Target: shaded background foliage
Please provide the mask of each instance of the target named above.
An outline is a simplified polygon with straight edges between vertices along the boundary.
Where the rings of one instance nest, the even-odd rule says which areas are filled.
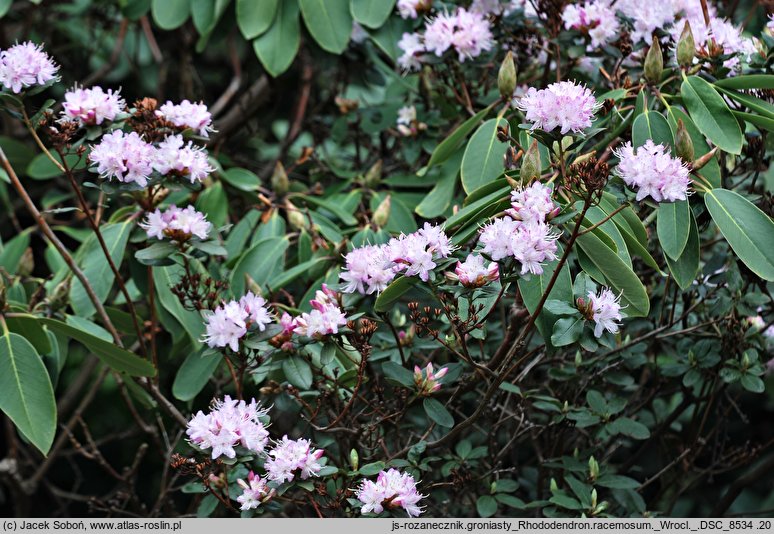
[[[271,177],[278,160],[288,169],[292,190],[318,199],[302,201],[318,228],[307,233],[315,257],[325,259],[287,286],[300,309],[323,279],[336,281],[335,258],[347,249],[343,235],[356,242],[376,239],[370,225],[377,206],[390,194],[391,210],[383,229],[393,233],[414,231],[422,218],[448,217],[476,187],[466,187],[462,144],[448,161],[420,180],[415,174],[438,144],[466,115],[450,90],[458,72],[401,78],[394,68],[397,38],[411,25],[392,13],[361,43],[342,42],[341,32],[313,36],[299,14],[297,55],[294,40],[255,44],[263,37],[245,39],[247,2],[216,0],[80,1],[70,2],[0,2],[0,47],[28,38],[43,43],[61,65],[62,84],[32,98],[36,108],[76,83],[119,88],[130,103],[136,98],[203,100],[214,113],[216,130],[207,148],[223,169],[207,190],[190,197],[218,226],[248,220],[250,237],[233,242],[233,251],[240,254],[257,235],[293,236],[293,248],[282,256],[279,270],[300,264],[299,226],[272,191]],[[771,321],[771,288],[740,262],[729,260],[729,248],[717,235],[706,210],[698,208],[695,221],[703,242],[701,279],[708,283],[680,292],[665,286],[654,270],[639,259],[634,261],[651,297],[651,317],[631,320],[632,336],[598,358],[594,350],[557,351],[512,383],[505,383],[480,422],[453,443],[425,453],[421,444],[406,451],[404,465],[420,472],[431,515],[576,515],[590,508],[592,484],[615,516],[654,513],[693,516],[727,513],[770,515],[774,508],[771,389],[755,395],[768,347],[748,332],[742,320],[763,306]],[[199,486],[169,467],[169,449],[187,452],[173,423],[160,424],[160,431],[144,433],[122,401],[123,390],[109,377],[85,408],[68,444],[50,463],[17,439],[7,419],[1,456],[19,458],[19,473],[5,472],[0,492],[0,508],[5,514],[40,515],[136,514],[149,515],[210,514],[216,503],[202,499]],[[3,118],[1,144],[71,251],[77,249],[87,233],[64,180],[39,158],[19,122]],[[13,192],[0,181],[3,268],[24,278],[30,300],[38,279],[49,279],[57,266],[45,244]],[[304,374],[292,377],[285,366],[268,381],[257,379],[248,386],[276,409],[272,435],[310,430],[299,415],[298,390],[313,390]],[[768,171],[769,146],[764,131],[748,137],[738,172],[723,166],[725,185],[742,178],[761,209],[771,216],[772,177]],[[373,366],[373,401],[402,409],[407,380],[389,330],[384,325],[375,338],[373,360],[394,364]],[[79,344],[65,342],[67,356],[54,379],[62,414],[78,410],[79,393],[96,375],[81,373],[90,352]],[[158,343],[166,361],[159,373],[164,391],[174,391],[175,375],[196,345],[185,325],[163,317]],[[501,302],[503,319],[488,326],[479,346],[489,357],[505,337],[508,323],[524,324],[527,313],[520,298]],[[479,63],[471,90],[475,112],[485,108],[497,93],[496,76],[502,53],[498,52]],[[345,469],[350,448],[360,448],[361,464],[383,461],[378,447],[364,448],[358,439],[315,432],[314,436]],[[401,139],[394,130],[397,110],[409,100],[422,106],[428,134]],[[534,68],[527,36],[539,31],[516,23],[510,36],[519,66],[537,86],[543,72]],[[228,390],[228,375],[219,371],[200,393],[177,394],[181,411],[204,409],[209,398]],[[741,348],[758,350],[759,363],[750,377],[730,378],[726,360],[742,361]],[[745,1],[718,6],[741,17],[748,13],[748,29],[763,27],[764,6]],[[411,349],[420,364],[432,353],[445,363],[452,360],[427,339],[418,338]],[[676,323],[678,331],[654,345],[637,341],[655,328]],[[385,306],[391,321],[408,331],[406,297],[396,306]],[[482,391],[469,391],[453,416],[458,421],[478,405]],[[260,59],[254,47],[288,53],[287,61]],[[421,429],[433,411],[411,410],[407,419]],[[413,432],[396,439],[391,453],[417,443]],[[313,509],[301,504],[275,513],[311,516]],[[149,291],[132,264],[125,266],[141,294]],[[362,187],[374,165],[381,165],[381,182]],[[349,423],[367,435],[368,415],[359,415]],[[655,237],[650,235],[650,250],[665,270]],[[138,400],[142,418],[162,418]],[[104,213],[115,212],[122,203],[113,196]],[[342,495],[330,511],[339,515],[347,500]],[[347,480],[326,489],[333,494],[354,482]],[[158,295],[167,316],[175,308]],[[294,9],[296,0],[280,0],[284,9]],[[212,273],[223,273],[223,264],[209,264]],[[701,311],[681,316],[700,300]],[[450,186],[427,195],[445,179]],[[88,191],[92,203],[100,198],[94,189]],[[127,317],[114,313],[126,330]],[[413,292],[409,299],[427,299]]]

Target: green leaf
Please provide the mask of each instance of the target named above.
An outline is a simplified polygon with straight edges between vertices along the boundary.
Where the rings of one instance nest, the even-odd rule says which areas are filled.
[[[114,284],[115,276],[95,235],[92,233],[76,253],[77,260],[100,302],[105,302]],[[101,227],[101,234],[111,258],[116,267],[120,269],[129,236],[136,224],[132,221],[128,220],[122,223],[110,224]],[[83,317],[89,317],[94,314],[96,310],[79,279],[73,277],[70,293],[71,305],[75,313]]]
[[[504,119],[490,119],[482,124],[473,135],[468,143],[463,156],[461,170],[461,177],[463,188],[469,193],[494,180],[504,172],[503,159],[509,144],[500,142],[497,137],[497,126],[507,126],[508,122]]]
[[[766,118],[774,120],[774,105],[773,105],[766,101],[747,94],[740,93],[736,91],[724,89],[721,88],[720,91],[727,96],[741,104],[750,110],[760,114]]]
[[[427,416],[437,424],[444,427],[449,428],[454,427],[454,419],[445,406],[436,400],[431,398],[426,398],[422,404],[423,407]]]
[[[397,383],[407,387],[414,387],[414,380],[413,373],[404,367],[392,361],[387,361],[382,364],[382,371],[387,379],[390,379]]]
[[[221,174],[223,180],[232,186],[240,190],[249,192],[258,190],[261,184],[261,181],[257,175],[251,171],[243,168],[231,168]]]
[[[0,0],[0,18],[6,15],[10,8],[12,4],[13,0]]]
[[[385,468],[385,462],[381,461],[377,461],[364,465],[358,469],[358,474],[367,477],[376,475]]]
[[[286,378],[293,385],[303,390],[307,390],[311,388],[313,381],[313,374],[310,365],[306,360],[299,356],[294,356],[289,357],[282,362],[282,368]]]
[[[172,30],[181,26],[187,19],[190,13],[190,0],[152,0],[151,9],[153,20],[162,30]]]
[[[177,399],[183,401],[189,401],[194,399],[209,381],[222,359],[220,354],[203,353],[202,351],[196,351],[190,353],[186,358],[176,374],[172,389],[173,396]]]
[[[727,77],[714,82],[714,86],[729,89],[741,90],[750,89],[774,89],[774,75],[755,74],[751,75],[746,75]]]
[[[57,412],[52,385],[47,371],[40,357],[33,346],[23,337],[17,334],[6,332],[0,339],[0,410],[6,414],[24,436],[46,456],[52,444],[56,429]]]
[[[497,511],[498,505],[497,500],[493,497],[489,495],[482,495],[477,499],[476,504],[477,511],[480,517],[484,518],[493,516]]]
[[[638,422],[626,417],[618,419],[607,425],[607,430],[612,434],[622,434],[635,439],[642,440],[646,439],[650,437],[650,432],[646,426]]]
[[[607,474],[601,476],[596,480],[596,484],[600,486],[612,489],[635,489],[639,488],[640,484],[637,480],[629,477],[618,475]]]
[[[39,154],[32,159],[26,169],[26,174],[31,178],[37,180],[46,180],[63,174],[61,170],[56,166],[46,154]],[[83,159],[79,155],[71,154],[66,156],[65,160],[69,169],[80,168],[84,167]],[[57,153],[52,156],[61,163],[62,159]],[[78,165],[79,161],[82,164]]]
[[[30,236],[31,230],[27,229],[14,237],[6,243],[4,247],[0,248],[0,266],[11,274],[16,273],[21,259],[25,251],[30,246]]]
[[[450,205],[452,201],[456,187],[462,156],[462,152],[457,152],[458,156],[447,160],[440,168],[441,176],[438,180],[433,188],[415,209],[416,213],[424,218],[431,219],[443,215]]]
[[[755,393],[763,393],[765,390],[765,385],[762,379],[757,376],[750,374],[746,374],[741,377],[740,382],[743,388],[748,391]]]
[[[688,288],[695,278],[699,270],[700,250],[699,234],[696,222],[692,212],[689,211],[690,219],[689,227],[690,229],[688,239],[686,245],[679,258],[673,260],[666,255],[666,260],[673,277],[680,288],[684,290]]]
[[[153,267],[153,279],[159,304],[182,326],[193,344],[194,350],[198,350],[201,345],[201,339],[205,331],[204,322],[199,312],[194,311],[184,308],[177,296],[171,292],[171,287],[179,283],[186,270],[181,266],[176,265]]]
[[[696,76],[691,76],[684,80],[681,86],[681,95],[684,103],[689,113],[699,130],[721,149],[732,154],[740,154],[743,142],[743,136],[738,123],[722,98],[708,82]]]
[[[159,265],[170,265],[174,263],[172,256],[178,249],[176,246],[168,241],[160,241],[136,252],[135,257],[141,264],[150,266]]]
[[[584,318],[577,316],[572,317],[565,317],[556,321],[553,328],[553,332],[551,336],[551,343],[557,347],[565,346],[573,343],[578,340],[583,329]]]
[[[687,200],[682,201],[670,202],[661,202],[658,207],[657,220],[657,234],[661,245],[666,255],[671,259],[675,259],[679,258],[688,240],[688,236],[690,229],[689,219],[690,215],[690,208]]]
[[[693,121],[682,109],[672,106],[668,111],[670,126],[673,131],[676,131],[678,120],[682,120],[684,125],[690,136],[694,146],[695,159],[708,153],[711,149],[704,136],[698,129]],[[716,158],[712,158],[701,170],[701,175],[707,179],[715,187],[720,187],[720,168]]]
[[[420,171],[419,175],[424,175],[426,170],[445,161],[454,154],[461,143],[476,126],[490,111],[494,104],[491,105],[475,114],[464,122],[439,144],[433,151],[424,171]]]
[[[289,245],[289,241],[287,237],[269,238],[259,241],[242,256],[235,266],[231,274],[231,285],[233,293],[239,296],[245,292],[245,280],[244,275],[248,274],[254,281],[260,285],[266,284],[277,266],[284,265],[284,255]],[[281,272],[282,268],[276,270]]]
[[[407,277],[401,276],[389,284],[385,290],[380,293],[375,302],[374,307],[374,311],[378,313],[383,313],[392,309],[394,303],[415,284],[417,279],[414,277]]]
[[[615,252],[608,247],[592,232],[578,236],[577,243],[581,250],[585,252],[589,259],[604,276],[607,283],[615,294],[622,293],[621,302],[625,307],[625,313],[629,317],[647,316],[650,308],[649,298],[638,276],[620,258]]]
[[[244,38],[250,40],[260,35],[268,30],[275,18],[278,8],[279,0],[236,0],[236,16],[238,26]]]
[[[514,496],[507,494],[499,493],[495,495],[495,499],[500,502],[512,508],[516,509],[521,510],[525,509],[526,505],[522,500]]]
[[[278,6],[275,21],[267,31],[253,41],[253,48],[256,55],[267,72],[273,77],[277,77],[286,71],[291,65],[297,53],[300,43],[299,7],[296,0],[282,0]]]
[[[329,261],[327,258],[318,257],[299,264],[291,269],[280,271],[267,282],[267,286],[273,291],[280,289],[306,274],[317,265],[324,262]]]
[[[767,131],[774,132],[774,119],[768,117],[755,114],[737,111],[731,111],[737,118],[750,123],[759,128]]]
[[[310,195],[302,195],[302,197],[305,201],[325,209],[334,215],[346,225],[353,226],[357,224],[357,219],[350,213],[336,202]]]
[[[551,497],[548,501],[563,508],[574,510],[579,510],[583,508],[580,502],[573,498],[569,496],[561,494],[558,494]]]
[[[195,205],[196,209],[206,215],[208,221],[212,223],[215,228],[221,227],[226,224],[228,213],[228,201],[222,182],[216,182],[201,193],[197,199]]]
[[[39,354],[48,354],[53,350],[48,336],[35,315],[17,313],[12,316],[6,316],[6,323],[9,330],[27,339]]]
[[[546,265],[541,275],[537,276],[533,275],[527,280],[521,276],[518,281],[518,287],[526,308],[530,313],[534,313],[553,275],[559,260],[557,259]],[[548,298],[565,302],[573,301],[572,283],[569,268],[566,264],[560,272]],[[537,318],[536,325],[544,340],[550,341],[557,316],[548,310],[544,309]]]
[[[321,48],[333,54],[340,54],[346,49],[352,30],[352,17],[350,13],[348,2],[341,0],[334,1],[326,0],[298,0],[304,21],[311,35]]]
[[[118,372],[123,372],[131,376],[154,376],[157,372],[151,363],[116,345],[77,328],[54,319],[42,318],[41,322],[50,329],[80,342],[88,348],[107,365]]]
[[[729,190],[717,188],[706,193],[704,197],[707,209],[723,235],[741,261],[757,275],[767,281],[774,281],[774,223],[771,218],[746,199],[737,193]]]
[[[636,148],[644,145],[647,139],[651,139],[656,144],[664,144],[670,147],[674,148],[674,139],[669,124],[664,116],[660,113],[646,110],[634,120],[632,127],[632,145]]]
[[[395,5],[396,0],[350,0],[350,10],[353,17],[356,21],[366,27],[374,29],[381,27],[389,17]]]

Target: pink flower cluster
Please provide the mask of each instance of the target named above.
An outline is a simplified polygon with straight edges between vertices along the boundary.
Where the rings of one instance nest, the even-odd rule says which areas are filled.
[[[139,225],[146,231],[148,237],[160,239],[169,238],[179,241],[187,240],[195,236],[201,240],[207,239],[212,228],[212,224],[206,220],[205,215],[199,212],[192,206],[182,209],[172,205],[164,211],[157,209],[153,212],[148,214],[146,220]]]
[[[635,150],[629,141],[615,152],[620,159],[616,172],[623,180],[629,186],[637,189],[636,200],[640,201],[648,196],[659,202],[665,201],[669,202],[686,199],[690,182],[688,166],[680,159],[671,157],[669,148],[662,144],[655,145],[649,138],[644,144]]]
[[[202,103],[192,103],[188,100],[184,100],[179,104],[174,104],[169,100],[156,111],[156,115],[168,121],[178,128],[183,129],[191,129],[195,131],[200,135],[207,138],[212,130],[212,118],[207,106]]]
[[[114,179],[124,183],[135,183],[144,188],[153,170],[156,156],[156,150],[152,145],[146,142],[135,132],[126,134],[118,129],[103,136],[99,144],[93,146],[88,158],[97,165],[97,170],[103,178]]]
[[[163,176],[172,175],[185,177],[192,183],[203,181],[214,169],[208,162],[207,154],[203,148],[195,146],[190,140],[186,145],[182,136],[178,134],[169,136],[157,146],[154,168]]]
[[[210,313],[207,318],[206,331],[203,340],[210,347],[222,348],[228,346],[235,352],[239,350],[239,342],[247,333],[250,328],[254,326],[260,331],[264,331],[267,325],[271,323],[272,319],[264,299],[248,291],[239,301],[233,300],[223,304]]]
[[[24,88],[36,85],[43,85],[57,78],[58,67],[40,45],[39,46],[29,41],[13,46],[6,50],[0,52],[0,83],[15,93],[20,93]]]
[[[268,454],[269,457],[264,464],[268,479],[279,484],[293,481],[297,475],[300,479],[305,480],[313,476],[317,476],[322,467],[319,461],[324,454],[324,450],[312,448],[310,441],[302,438],[291,440],[285,435]]]
[[[263,409],[254,399],[248,404],[244,401],[238,401],[226,395],[223,401],[214,401],[210,412],[206,414],[200,411],[188,422],[186,433],[191,443],[202,449],[212,449],[211,455],[213,460],[223,455],[229,458],[235,458],[236,454],[235,448],[238,444],[251,451],[259,453],[263,452],[268,442],[268,432],[260,419],[267,414],[267,410]]]
[[[443,367],[436,371],[434,369],[433,365],[429,362],[424,369],[417,366],[414,367],[414,382],[418,390],[420,395],[427,396],[437,391],[441,388],[440,380],[448,373],[448,367]]]
[[[415,19],[422,13],[429,11],[432,4],[432,0],[398,0],[396,6],[400,15],[403,19],[409,19],[407,18]]]
[[[417,276],[424,281],[428,280],[431,272],[436,266],[435,260],[449,256],[453,248],[449,239],[442,227],[425,223],[422,229],[408,235],[402,234],[383,245],[370,245],[354,249],[345,256],[345,271],[339,276],[346,284],[342,290],[347,293],[358,292],[362,294],[369,294],[382,291],[400,273],[406,276]]]
[[[338,305],[338,295],[323,283],[322,290],[317,291],[314,299],[309,302],[313,308],[311,312],[307,313],[305,312],[295,319],[295,326],[293,332],[302,336],[318,338],[324,336],[332,334],[337,334],[340,326],[346,325],[347,321],[346,316]]]
[[[363,480],[356,492],[356,497],[362,504],[361,513],[371,513],[379,514],[383,512],[385,507],[390,509],[403,508],[407,513],[409,517],[417,517],[421,514],[422,510],[418,504],[421,499],[426,497],[417,491],[415,479],[410,475],[393,469],[386,471],[380,471],[376,481]]]
[[[268,483],[266,479],[257,475],[251,470],[248,475],[248,481],[246,482],[242,479],[237,479],[237,484],[243,489],[243,493],[237,497],[237,501],[241,504],[240,509],[243,511],[254,509],[267,502],[276,495],[276,489],[268,487]]]
[[[68,120],[76,122],[83,126],[99,125],[106,121],[113,121],[117,115],[124,111],[126,104],[120,94],[109,89],[106,93],[101,87],[97,86],[87,89],[76,87],[65,93],[65,102],[63,103],[62,120]]]
[[[620,325],[617,321],[622,319],[620,300],[620,295],[616,296],[609,288],[603,288],[597,296],[591,290],[588,294],[590,308],[593,313],[593,319],[595,322],[594,335],[599,338],[603,333],[606,330],[613,334],[617,333]]]
[[[509,257],[516,259],[521,265],[521,274],[542,274],[544,262],[556,259],[556,241],[558,237],[547,223],[548,219],[556,214],[558,209],[551,199],[551,188],[536,182],[529,187],[512,192],[512,206],[505,217],[496,219],[482,228],[479,240],[483,247],[482,251],[496,261]]]
[[[485,16],[480,13],[469,11],[463,8],[459,8],[452,14],[445,12],[439,13],[428,21],[425,27],[424,34],[414,33],[404,33],[397,46],[403,50],[403,54],[398,60],[399,65],[406,70],[417,70],[421,64],[423,55],[431,52],[440,58],[447,50],[454,49],[460,62],[477,57],[483,52],[491,49],[494,44],[492,32],[488,21]]]
[[[187,178],[191,183],[203,181],[214,169],[208,161],[206,152],[201,148],[195,146],[189,141],[186,145],[181,135],[171,135],[155,146],[143,140],[136,132],[126,133],[120,130],[116,130],[103,136],[99,144],[93,146],[88,158],[97,166],[97,170],[103,178],[116,180],[126,183],[135,183],[142,187],[146,187],[150,177],[154,170],[163,176]]]
[[[597,102],[592,91],[582,85],[569,81],[563,81],[550,84],[547,88],[539,90],[531,87],[518,104],[518,108],[525,112],[526,120],[532,123],[532,129],[541,129],[548,132],[558,129],[563,136],[571,131],[577,133],[591,126],[596,110],[602,105]]]
[[[593,50],[617,39],[620,26],[613,9],[606,0],[595,0],[581,4],[569,4],[565,7],[562,17],[566,29],[574,29],[589,35],[591,40],[587,50]]]
[[[481,287],[499,278],[499,268],[498,264],[491,261],[487,267],[483,256],[475,254],[469,254],[463,262],[458,261],[455,268],[455,278],[464,286],[470,288],[476,288]]]

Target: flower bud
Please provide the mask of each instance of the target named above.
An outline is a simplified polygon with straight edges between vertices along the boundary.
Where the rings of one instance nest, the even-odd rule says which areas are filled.
[[[375,211],[373,215],[372,220],[375,225],[379,227],[384,227],[388,222],[391,210],[391,196],[388,195],[379,205]]]
[[[715,147],[709,152],[703,156],[693,162],[691,166],[693,171],[699,170],[705,166],[709,161],[713,159],[718,149],[719,148]]]
[[[296,230],[307,229],[309,222],[304,214],[296,207],[291,203],[287,201],[286,206],[287,219],[289,223],[292,228]]]
[[[289,189],[289,180],[283,164],[279,161],[277,161],[271,178],[271,182],[272,188],[275,194],[280,197],[285,195]]]
[[[537,141],[534,139],[529,148],[523,156],[520,174],[521,182],[526,185],[532,181],[539,179],[541,170],[541,160]]]
[[[682,119],[678,119],[677,129],[675,135],[675,151],[677,156],[687,163],[691,163],[694,158],[694,146],[691,137],[684,124]]]
[[[505,99],[511,99],[517,83],[517,75],[512,53],[508,51],[500,67],[498,74],[498,88],[502,97]]]
[[[353,448],[354,449],[351,449],[349,458],[350,460],[350,466],[353,471],[354,471],[358,470],[359,466],[359,456],[357,450]]]
[[[695,54],[696,46],[691,27],[687,19],[676,47],[677,53],[677,61],[680,66],[686,68],[692,65]]]
[[[659,40],[654,36],[653,43],[646,56],[644,63],[644,76],[647,81],[652,84],[658,83],[661,79],[663,68],[663,58]]]
[[[381,182],[382,174],[382,161],[383,160],[379,159],[369,168],[364,177],[364,184],[367,188],[372,189],[376,189]]]
[[[23,277],[28,276],[33,272],[35,264],[32,249],[28,246],[24,251],[19,261],[17,269],[17,274]]]
[[[592,455],[588,460],[589,470],[589,477],[592,482],[599,476],[599,464]]]

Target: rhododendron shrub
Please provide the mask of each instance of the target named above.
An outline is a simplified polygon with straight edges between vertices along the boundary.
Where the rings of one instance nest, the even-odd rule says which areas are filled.
[[[774,314],[774,175],[770,170],[774,121],[771,18],[749,2],[639,1],[404,0],[379,2],[283,0],[258,11],[248,2],[128,2],[44,7],[18,2],[0,12],[6,30],[0,43],[0,201],[0,509],[19,515],[318,517],[616,517],[762,515],[771,510]]]

